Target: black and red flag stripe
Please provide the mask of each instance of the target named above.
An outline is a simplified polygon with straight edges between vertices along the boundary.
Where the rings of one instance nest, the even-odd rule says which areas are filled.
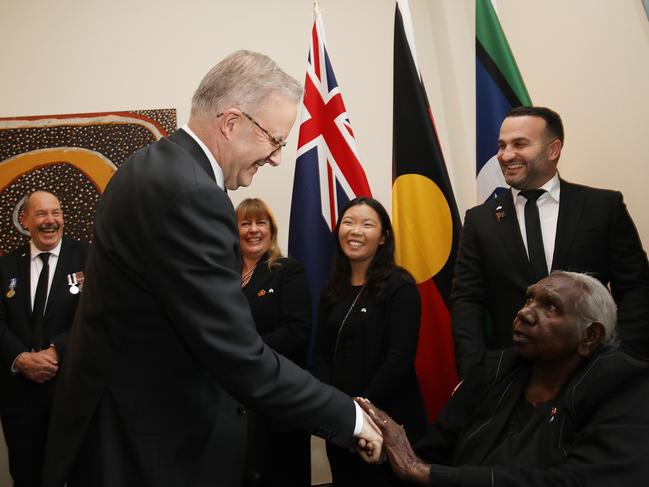
[[[434,420],[457,384],[457,376],[451,327],[449,300],[461,222],[425,89],[421,80],[414,53],[405,32],[412,32],[407,2],[398,1],[395,16],[394,53],[393,146],[393,220],[397,242],[397,262],[411,272],[416,279],[422,302],[421,323],[416,363],[417,372],[429,420]]]

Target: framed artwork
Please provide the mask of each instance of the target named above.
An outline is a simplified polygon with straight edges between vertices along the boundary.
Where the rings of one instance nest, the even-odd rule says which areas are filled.
[[[29,241],[29,234],[20,226],[19,217],[25,194],[37,189],[47,190],[58,196],[64,212],[65,234],[75,239],[91,242],[93,219],[101,194],[115,171],[130,155],[154,141],[166,136],[176,129],[176,109],[154,109],[145,110],[59,115],[0,118],[0,255],[7,253]]]

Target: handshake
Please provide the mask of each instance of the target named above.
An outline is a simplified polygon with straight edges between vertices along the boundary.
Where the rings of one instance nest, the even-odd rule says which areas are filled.
[[[410,444],[403,427],[392,420],[386,413],[375,406],[368,399],[356,397],[354,399],[364,412],[364,421],[362,430],[356,441],[356,449],[363,460],[369,463],[380,463],[388,460],[393,471],[400,478],[413,482],[425,485],[429,476],[430,465],[425,464],[414,452]]]
[[[356,397],[353,399],[360,406],[363,411],[363,426],[361,431],[355,441],[354,447],[361,457],[368,463],[380,463],[386,460],[383,454],[383,432],[381,428],[381,421],[374,407],[368,399]]]

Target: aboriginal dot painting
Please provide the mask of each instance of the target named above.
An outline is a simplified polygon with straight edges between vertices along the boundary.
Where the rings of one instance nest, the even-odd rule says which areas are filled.
[[[65,234],[75,239],[92,242],[93,217],[103,190],[114,172],[130,155],[154,141],[166,136],[176,129],[176,109],[155,109],[134,111],[0,118],[0,255],[8,253],[29,240],[29,235],[20,224],[20,212],[24,196],[31,191],[38,189],[50,191],[58,196],[64,212]]]

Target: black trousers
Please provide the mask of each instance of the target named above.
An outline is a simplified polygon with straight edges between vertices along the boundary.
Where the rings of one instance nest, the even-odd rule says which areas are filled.
[[[291,427],[283,427],[259,414],[253,411],[248,411],[248,432],[246,461],[244,472],[243,487],[311,487],[310,450],[310,434]]]
[[[23,404],[23,408],[2,411],[0,416],[8,451],[10,473],[14,482],[14,487],[40,487],[44,455],[51,404],[48,396],[35,393],[30,399]]]

